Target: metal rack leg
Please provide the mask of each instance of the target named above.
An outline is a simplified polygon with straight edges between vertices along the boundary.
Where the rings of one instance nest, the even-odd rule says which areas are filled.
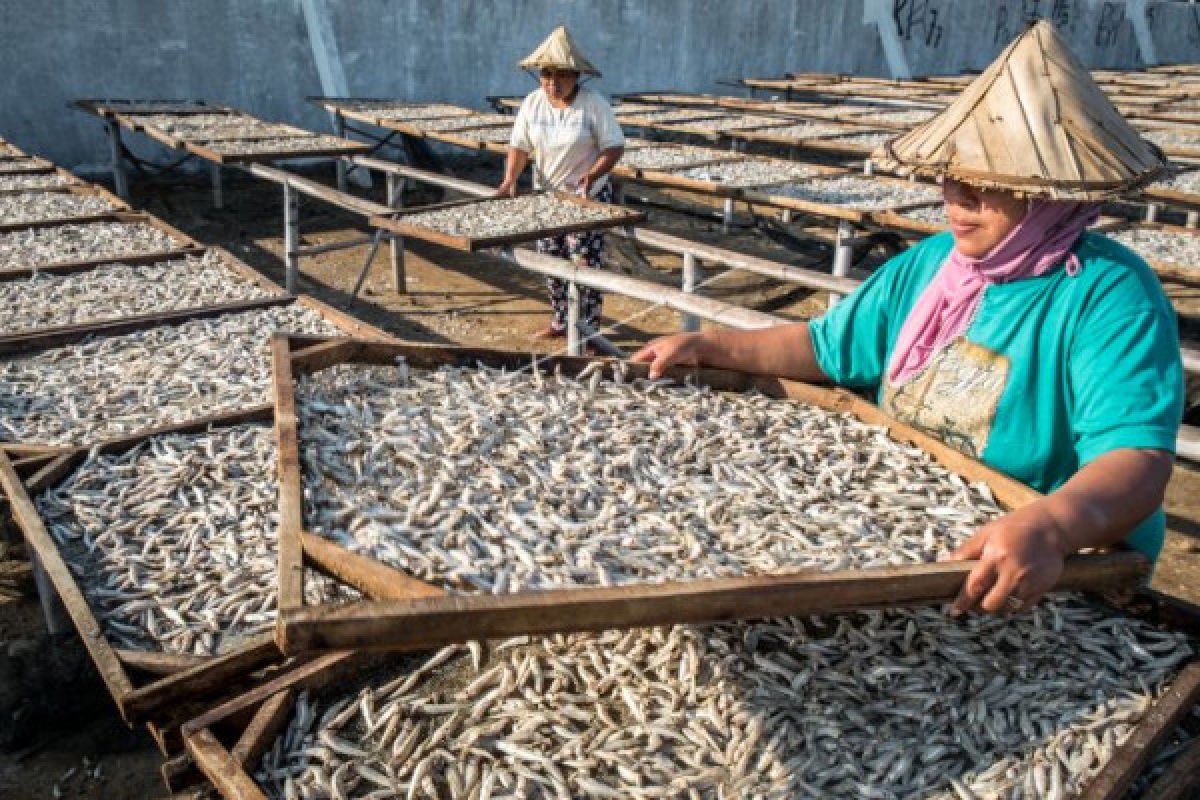
[[[863,161],[863,176],[874,176],[874,167],[872,159],[868,158]]]
[[[1151,223],[1156,222],[1158,210],[1158,205],[1154,203],[1147,204],[1144,218],[1145,222]]]
[[[390,259],[394,288],[397,293],[407,293],[404,238],[396,234],[392,234],[390,240]],[[392,208],[401,208],[403,204],[403,196],[404,180],[399,176],[390,174],[386,176],[387,198],[387,205]]]
[[[694,293],[699,280],[700,265],[698,260],[692,252],[684,253],[683,260],[682,291],[688,293]],[[681,327],[685,331],[698,331],[700,327],[700,319],[694,315],[688,314],[682,314]]]
[[[793,220],[794,215],[791,209],[783,209],[780,213],[780,219],[781,223],[786,224],[791,224]]]
[[[832,274],[839,277],[847,277],[852,262],[853,248],[854,228],[849,222],[839,221],[832,268]],[[834,305],[841,299],[842,295],[830,292],[829,307]]]
[[[1194,228],[1200,226],[1200,211],[1189,211],[1186,216],[1185,227]]]
[[[735,200],[731,197],[726,197],[723,202],[722,229],[724,233],[729,233],[732,229],[734,221],[735,211]]]
[[[567,345],[567,354],[571,356],[579,356],[583,354],[583,343],[580,330],[581,306],[581,293],[579,287],[574,281],[570,281],[567,288],[568,300]]]
[[[340,158],[336,160],[336,183],[338,191],[347,192],[347,164],[345,159]],[[334,123],[335,135],[340,138],[345,138],[345,118],[340,112],[334,113]]]
[[[283,186],[284,198],[284,213],[285,289],[289,292],[295,292],[297,287],[300,255],[297,251],[299,244],[299,196],[286,181]]]
[[[129,199],[129,187],[123,164],[122,145],[120,129],[116,121],[111,119],[105,121],[110,147],[111,170],[116,194],[123,199]]]
[[[210,171],[213,201],[213,208],[219,210],[224,208],[223,187],[223,178],[221,165],[216,163],[210,164]]]
[[[36,553],[30,553],[32,570],[39,599],[48,633],[54,635],[69,632],[71,628],[71,623],[64,607],[52,583]]]

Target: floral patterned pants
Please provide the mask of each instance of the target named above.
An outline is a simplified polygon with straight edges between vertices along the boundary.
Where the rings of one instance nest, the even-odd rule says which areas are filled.
[[[604,234],[600,232],[578,232],[537,240],[535,246],[537,252],[568,259],[575,264],[599,269],[603,269]],[[557,331],[566,331],[568,316],[568,291],[566,282],[556,278],[547,279],[553,316],[551,326]],[[585,325],[596,329],[604,297],[600,291],[580,286],[581,303],[580,318]],[[610,203],[614,199],[611,184],[607,184],[593,199],[602,202]]]

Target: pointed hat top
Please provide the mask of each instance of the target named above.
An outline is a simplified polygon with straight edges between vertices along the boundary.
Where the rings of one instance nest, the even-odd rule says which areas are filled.
[[[602,73],[585,58],[565,25],[560,25],[528,56],[519,63],[520,68],[535,70],[545,68],[553,68],[574,71],[599,77]]]
[[[1043,20],[1026,30],[938,116],[881,147],[872,157],[880,167],[905,173],[948,177],[982,188],[1006,189],[1028,196],[1060,200],[1100,200],[1139,188],[1164,172],[1168,166],[1161,151],[1138,134],[1120,114],[1051,25]]]

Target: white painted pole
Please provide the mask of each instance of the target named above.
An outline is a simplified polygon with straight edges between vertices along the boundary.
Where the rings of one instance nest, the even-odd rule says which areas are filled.
[[[854,229],[849,222],[842,220],[838,224],[834,255],[832,267],[832,272],[835,277],[843,278],[848,276],[852,260],[852,242],[854,235]],[[844,296],[831,291],[829,303],[831,308]]]
[[[285,289],[289,292],[295,292],[297,288],[299,268],[299,254],[297,250],[299,243],[299,195],[286,181],[283,186],[284,196],[284,213]]]
[[[727,234],[732,230],[735,214],[735,199],[732,197],[728,197],[723,200],[722,231]]]
[[[407,293],[405,255],[405,247],[403,237],[393,232],[390,239],[390,259],[394,288],[397,293]],[[387,194],[387,205],[392,208],[401,208],[403,204],[403,197],[404,179],[399,176],[388,174],[386,178]]]
[[[683,257],[682,291],[689,294],[693,294],[699,281],[700,263],[693,253],[685,253]],[[696,315],[684,313],[681,320],[681,328],[685,331],[700,331],[700,320]]]
[[[580,330],[581,312],[581,294],[578,284],[574,281],[569,281],[567,285],[568,303],[567,342],[567,354],[571,356],[579,356],[583,354],[583,343]]]
[[[1144,216],[1145,222],[1151,223],[1155,222],[1157,218],[1158,206],[1154,203],[1147,203],[1145,214]]]
[[[1200,226],[1200,211],[1188,211],[1186,217],[1185,226],[1189,228],[1195,228]]]
[[[31,565],[37,591],[47,630],[52,635],[66,633],[71,630],[71,623],[59,596],[36,553],[30,552]]]

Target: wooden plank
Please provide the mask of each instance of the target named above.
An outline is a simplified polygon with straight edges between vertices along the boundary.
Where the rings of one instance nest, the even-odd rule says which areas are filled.
[[[285,653],[350,649],[421,650],[475,639],[681,624],[709,623],[739,619],[836,613],[862,609],[948,604],[956,598],[965,579],[978,562],[942,562],[870,569],[822,572],[806,571],[792,574],[561,590],[528,591],[504,595],[452,595],[403,601],[375,601],[339,607],[280,610],[281,646]],[[1133,588],[1150,572],[1147,558],[1132,552],[1070,556],[1055,591],[1101,588],[1107,591]]]
[[[56,171],[57,167],[51,162],[37,156],[27,156],[8,159],[0,159],[0,175],[21,174],[37,174]],[[36,168],[30,167],[36,164]]]
[[[6,282],[26,280],[37,274],[47,274],[64,275],[90,271],[102,266],[117,264],[136,266],[152,264],[181,259],[187,257],[201,257],[207,249],[196,247],[189,247],[164,253],[160,252],[129,256],[113,256],[83,261],[59,263],[43,266],[0,269],[0,283]]]
[[[119,660],[125,667],[152,675],[165,676],[176,674],[202,665],[210,661],[209,657],[186,654],[169,653],[157,651],[143,651],[117,648],[115,651]]]
[[[123,700],[127,719],[145,719],[174,704],[198,697],[208,696],[225,688],[230,681],[241,677],[257,668],[280,658],[280,653],[271,634],[263,634],[249,639],[234,650],[212,658],[185,670],[164,677],[145,686],[131,690]]]
[[[0,451],[0,484],[11,507],[11,512],[21,529],[29,546],[41,562],[105,684],[124,717],[123,699],[134,689],[115,652],[103,634],[103,630],[65,563],[25,489],[4,453]]]
[[[427,597],[439,597],[445,595],[444,590],[386,565],[377,560],[350,551],[325,538],[303,531],[300,536],[304,555],[317,569],[357,589],[372,599],[405,600]]]
[[[310,345],[298,350],[291,350],[291,363],[294,371],[301,371],[309,373],[318,371],[326,367],[355,360],[355,356],[362,350],[362,342],[354,339],[338,339]]]
[[[1180,672],[1175,681],[1138,723],[1130,737],[1090,783],[1081,795],[1092,800],[1120,800],[1158,747],[1168,740],[1174,729],[1200,700],[1200,662],[1192,662]]]
[[[216,788],[226,800],[269,800],[237,760],[208,729],[203,729],[184,737],[188,753],[196,764],[213,783]]]
[[[399,341],[396,337],[377,327],[362,321],[335,308],[311,296],[302,294],[296,297],[296,301],[299,305],[309,308],[320,314],[323,318],[343,331],[348,335],[362,339],[394,343]]]
[[[85,457],[87,453],[76,451],[56,457],[26,478],[22,478],[28,493],[35,495],[55,484],[71,471]]]
[[[243,769],[251,770],[259,759],[270,747],[273,740],[290,716],[296,693],[294,689],[285,689],[273,695],[259,707],[249,724],[238,739],[231,754],[234,759]]]
[[[1194,800],[1200,796],[1200,737],[1191,741],[1142,796],[1141,800]]]
[[[604,219],[516,232],[508,234],[478,237],[450,234],[406,221],[412,216],[429,211],[470,206],[476,209],[486,209],[487,205],[503,201],[507,198],[475,198],[432,205],[384,215],[374,215],[368,220],[371,226],[468,252],[582,231],[588,231],[633,225],[644,222],[646,214],[619,206],[577,197],[564,192],[552,192],[559,200],[583,206],[601,209],[613,216]]]
[[[276,333],[271,340],[272,370],[277,448],[280,514],[278,538],[278,609],[303,607],[303,548],[300,538],[303,527],[303,490],[298,451],[298,427],[290,352],[286,336]]]
[[[160,767],[160,774],[169,792],[182,792],[185,788],[194,786],[204,781],[205,777],[196,767],[189,754],[185,751],[165,760]],[[193,796],[187,800],[196,800]]]

